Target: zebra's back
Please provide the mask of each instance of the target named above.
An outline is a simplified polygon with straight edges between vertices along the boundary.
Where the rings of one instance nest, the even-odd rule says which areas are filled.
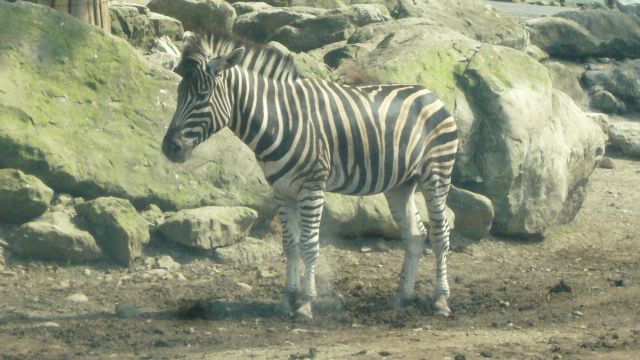
[[[359,87],[344,86],[336,83],[311,80],[298,80],[302,108],[307,120],[313,121],[316,134],[329,157],[329,174],[326,185],[326,191],[354,195],[365,195],[379,193],[395,187],[413,177],[435,169],[451,172],[446,164],[453,163],[457,146],[457,132],[454,119],[441,101],[430,91],[419,85],[386,85]]]

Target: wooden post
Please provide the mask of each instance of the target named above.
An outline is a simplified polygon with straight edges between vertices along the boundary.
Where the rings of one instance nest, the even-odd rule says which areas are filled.
[[[59,11],[70,14],[83,22],[97,26],[110,34],[109,0],[27,0],[35,3],[51,7]]]

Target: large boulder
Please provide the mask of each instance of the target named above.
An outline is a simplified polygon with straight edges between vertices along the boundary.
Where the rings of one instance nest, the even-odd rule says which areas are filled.
[[[45,212],[49,205],[53,197],[53,191],[40,180],[34,176],[28,175],[19,170],[13,169],[0,169],[0,222],[19,223],[23,223],[39,216]]]
[[[182,24],[185,30],[196,31],[205,31],[213,32],[220,31],[227,32],[231,31],[236,15],[234,8],[228,2],[221,0],[152,0],[147,4],[148,8],[157,13],[172,17],[178,19]]]
[[[640,159],[640,123],[624,121],[618,121],[609,125],[609,137],[611,144],[611,146],[617,148],[625,154]]]
[[[24,2],[11,3],[0,0],[0,40],[3,48],[0,55],[0,167],[20,169],[41,179],[56,191],[90,199],[107,195],[128,199],[140,210],[153,202],[165,210],[212,205],[241,205],[253,207],[266,213],[273,207],[269,201],[271,194],[251,151],[226,130],[197,150],[192,160],[183,166],[174,164],[165,159],[160,149],[162,138],[173,114],[178,77],[173,73],[149,65],[123,40],[108,35],[94,27],[80,23],[73,18],[48,8]]]
[[[75,206],[78,216],[83,219],[88,229],[97,240],[102,250],[120,264],[127,266],[134,260],[141,257],[144,245],[148,243],[150,239],[148,223],[135,209],[128,200],[111,197],[102,197]]]
[[[635,58],[640,57],[640,18],[624,12],[605,10],[565,11],[555,16],[534,19],[527,22],[531,35],[531,41],[552,56],[568,58],[603,57],[622,58]]]
[[[474,162],[479,173],[477,179],[456,179],[462,182],[476,182],[477,190],[491,199],[496,211],[493,226],[494,233],[530,235],[541,234],[550,225],[569,222],[577,213],[586,195],[587,180],[604,153],[604,137],[598,125],[577,107],[569,96],[552,88],[550,75],[544,66],[526,55],[507,48],[484,46],[474,56],[461,79],[461,84],[467,98],[472,105],[477,124],[467,143],[477,155]]]
[[[583,81],[587,87],[597,90],[605,90],[624,103],[626,109],[640,111],[640,59],[623,61],[619,64],[613,64],[609,66],[605,66],[586,71],[583,76]]]
[[[43,260],[53,260],[67,262],[85,262],[99,260],[102,256],[102,252],[91,234],[78,228],[72,220],[72,215],[64,211],[56,211],[46,213],[35,220],[22,225],[10,237],[10,247],[18,255],[25,257]]]
[[[225,207],[211,206],[180,211],[167,217],[157,230],[167,240],[191,247],[204,250],[211,250],[223,246],[234,244],[242,240],[248,233],[258,216],[255,210],[244,207]]]

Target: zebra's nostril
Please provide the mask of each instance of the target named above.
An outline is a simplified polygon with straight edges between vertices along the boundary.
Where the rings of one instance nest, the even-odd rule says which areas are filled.
[[[173,140],[170,144],[169,149],[173,154],[177,154],[181,152],[182,148],[182,147],[178,142],[174,141]]]

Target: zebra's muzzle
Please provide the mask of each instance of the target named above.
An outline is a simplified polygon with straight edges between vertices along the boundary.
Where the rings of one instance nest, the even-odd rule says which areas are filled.
[[[168,134],[164,138],[162,146],[162,150],[165,156],[171,161],[177,163],[182,163],[186,161],[189,157],[191,153],[192,148],[176,133],[176,135],[172,135]]]

